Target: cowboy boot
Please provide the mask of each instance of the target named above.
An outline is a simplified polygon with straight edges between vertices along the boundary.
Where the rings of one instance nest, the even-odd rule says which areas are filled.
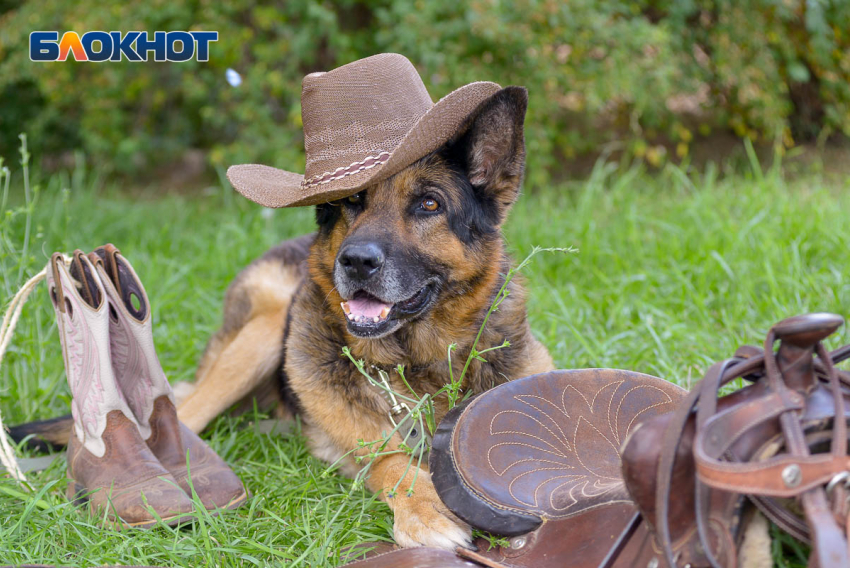
[[[124,526],[147,528],[157,524],[157,517],[172,525],[188,519],[194,508],[192,502],[178,485],[175,479],[158,461],[139,434],[135,418],[115,380],[110,360],[110,347],[108,339],[109,313],[104,290],[94,268],[82,252],[77,250],[69,271],[61,254],[54,253],[47,277],[49,293],[56,313],[67,377],[73,398],[71,403],[74,426],[67,448],[68,497],[87,504],[93,512],[106,512],[109,518]]]
[[[172,390],[155,352],[149,302],[144,287],[130,264],[113,245],[108,244],[95,250],[90,256],[104,285],[110,316],[109,334],[112,353],[112,369],[137,421],[140,433],[153,453],[190,496],[194,490],[206,509],[235,508],[246,502],[247,493],[238,477],[210,447],[178,420]]]

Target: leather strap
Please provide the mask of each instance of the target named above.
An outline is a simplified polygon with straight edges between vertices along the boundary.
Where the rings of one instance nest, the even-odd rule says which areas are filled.
[[[847,459],[847,428],[844,400],[839,378],[830,355],[826,350],[823,344],[819,342],[816,347],[816,351],[827,371],[832,392],[834,405],[833,436],[831,447],[831,453],[837,459]],[[833,512],[843,512],[846,521],[847,506],[846,497],[846,490],[840,489],[833,497],[836,501],[836,507],[833,508]],[[844,540],[843,553],[843,559],[846,564],[850,557],[850,542],[845,528],[843,536]],[[836,522],[836,516],[832,515],[828,526],[830,531],[841,533],[841,529]],[[818,551],[821,555],[830,554],[830,559],[838,557],[831,548],[824,550],[818,547]],[[826,495],[824,489],[819,489],[816,494],[817,498],[823,496],[825,504]]]
[[[700,398],[697,413],[696,422],[697,436],[702,431],[706,423],[716,412],[720,386],[723,376],[736,361],[735,359],[728,359],[714,364],[709,369],[700,385]],[[713,568],[722,568],[710,545],[711,541],[708,532],[708,512],[711,490],[710,486],[701,482],[699,474],[695,478],[695,516],[700,539],[704,544],[703,549],[706,557]],[[736,568],[737,558],[730,546],[728,557],[733,564],[727,568]],[[724,541],[720,539],[719,544],[721,550]],[[724,527],[727,532],[729,527]]]
[[[509,568],[509,567],[474,551],[460,547],[455,548],[455,554],[460,557],[474,562],[488,568]]]
[[[699,479],[704,483],[713,487],[739,493],[780,497],[793,497],[828,482],[837,474],[850,469],[850,462],[846,455],[846,443],[835,443],[839,433],[846,441],[846,423],[842,420],[835,420],[833,445],[834,451],[828,455],[808,456],[808,451],[798,419],[789,412],[803,409],[804,399],[800,394],[784,387],[776,377],[780,373],[776,368],[775,373],[768,370],[768,377],[774,392],[716,415],[706,421],[704,427],[697,431],[694,446],[694,453]],[[800,452],[770,459],[763,462],[743,464],[725,461],[719,459],[737,440],[749,430],[777,417],[779,415],[789,446],[796,446]],[[799,471],[792,484],[783,479],[783,473],[794,467]],[[830,368],[829,355],[820,347],[823,364]],[[843,414],[843,406],[835,408],[839,416]],[[843,405],[840,390],[836,402]],[[830,376],[837,380],[833,371]],[[766,360],[775,362],[771,356]]]
[[[804,520],[786,508],[783,503],[779,502],[777,498],[762,496],[750,495],[749,498],[767,518],[793,537],[806,544],[811,544],[808,526]]]
[[[831,352],[829,357],[833,364],[837,364],[849,358],[850,358],[850,343],[837,349]]]
[[[822,489],[817,489],[803,495],[802,500],[804,512],[810,529],[813,548],[811,553],[810,564],[812,559],[816,559],[819,567],[847,567],[850,563],[848,563],[848,551],[845,543],[846,535],[838,526],[831,512]]]
[[[695,453],[698,463],[712,464],[743,436],[753,429],[776,418],[780,415],[789,411],[800,410],[804,407],[804,400],[798,393],[791,393],[786,398],[779,393],[767,393],[748,402],[732,407],[713,416],[704,423],[697,433],[695,439]]]
[[[785,455],[760,462],[743,464],[725,461],[719,459],[740,437],[750,430],[779,416],[782,422],[795,421],[799,430],[799,420],[788,412],[803,409],[803,398],[797,393],[790,391],[786,393],[771,393],[745,404],[734,407],[711,418],[695,438],[694,454],[700,479],[715,488],[742,493],[780,497],[793,497],[804,491],[826,483],[835,475],[850,468],[850,461],[844,456],[834,454],[813,456]],[[798,466],[800,479],[787,483],[782,477],[782,473],[790,466]],[[797,446],[807,448],[800,429]]]
[[[597,568],[611,568],[619,557],[625,547],[638,529],[643,519],[640,513],[636,513],[631,519]]]
[[[675,410],[662,439],[656,483],[656,524],[654,528],[658,542],[667,565],[671,568],[676,568],[672,542],[669,525],[670,493],[675,459],[680,443],[683,430],[700,397],[700,389],[694,389],[681,403],[679,407]],[[729,382],[740,376],[747,376],[761,369],[764,364],[764,355],[760,354],[740,361],[731,366],[720,376],[718,389]]]
[[[715,462],[712,466],[702,462],[698,467],[698,473],[701,481],[715,488],[740,493],[778,497],[795,497],[801,493],[826,484],[837,474],[850,469],[850,459],[826,454],[806,457],[794,455],[788,455],[757,463]],[[784,470],[795,466],[799,469],[799,482],[789,485],[781,478]]]
[[[699,399],[700,391],[695,388],[675,411],[664,433],[657,475],[656,492],[656,537],[660,546],[666,562],[669,568],[676,568],[669,523],[670,495],[675,458],[680,442],[682,433],[694,407]]]

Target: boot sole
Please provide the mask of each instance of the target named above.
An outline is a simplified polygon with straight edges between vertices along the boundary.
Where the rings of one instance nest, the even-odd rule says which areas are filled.
[[[241,495],[231,500],[228,504],[223,507],[223,509],[228,510],[232,510],[237,508],[243,505],[247,500],[250,494],[245,490]]]
[[[214,517],[218,516],[221,511],[228,510],[233,510],[238,508],[242,506],[247,500],[251,496],[249,492],[245,491],[240,495],[230,500],[226,505],[219,507],[207,508],[207,511]]]
[[[90,505],[90,501],[87,496],[88,490],[80,484],[75,482],[68,485],[67,494],[68,499],[77,506],[88,506],[91,510]],[[160,521],[154,519],[132,523],[127,522],[119,517],[117,518],[113,515],[109,515],[110,519],[118,524],[123,528],[131,528],[144,530],[153,528],[158,525]],[[161,517],[161,521],[163,523],[171,527],[191,522],[196,518],[194,513],[183,513],[168,517]]]

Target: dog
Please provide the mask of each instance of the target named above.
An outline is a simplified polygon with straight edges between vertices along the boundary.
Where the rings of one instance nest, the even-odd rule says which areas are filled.
[[[178,395],[187,396],[178,408],[179,419],[196,432],[255,387],[270,395],[268,383],[277,380],[279,401],[300,414],[311,452],[331,464],[358,445],[358,440],[375,441],[392,428],[385,399],[341,352],[347,345],[354,357],[387,371],[394,391],[407,392],[399,376],[390,370],[402,363],[408,381],[417,394],[434,393],[449,381],[448,346],[456,343],[453,374],[458,377],[484,317],[511,267],[500,228],[519,193],[524,163],[523,122],[527,101],[525,91],[516,88],[491,101],[471,123],[462,136],[386,180],[348,198],[316,206],[317,233],[279,244],[243,270],[226,291],[223,326],[211,339],[201,360],[193,393],[178,387]],[[555,368],[547,350],[533,336],[527,321],[524,288],[516,278],[509,283],[509,294],[484,328],[478,351],[509,341],[510,347],[487,353],[487,362],[473,360],[462,388],[477,393],[509,380]],[[469,543],[469,529],[442,505],[425,470],[419,472],[412,497],[401,493],[386,500],[395,513],[394,536],[398,545],[452,547]],[[366,486],[386,496],[407,469],[408,457],[403,454],[383,458],[373,465]],[[355,301],[389,311],[364,321],[352,320],[340,304]],[[343,459],[343,471],[351,476],[359,467],[352,456]],[[436,399],[438,420],[446,411],[446,400]],[[411,467],[400,487],[407,488],[416,474]]]
[[[388,402],[343,353],[345,346],[372,371],[385,370],[395,392],[408,392],[395,368],[403,364],[406,381],[418,395],[435,393],[460,373],[484,320],[511,266],[501,229],[520,192],[525,163],[523,126],[528,100],[525,88],[511,87],[499,89],[478,105],[441,145],[393,174],[339,199],[315,204],[317,232],[281,243],[250,264],[233,281],[225,294],[222,326],[209,341],[198,366],[195,384],[176,384],[179,420],[198,433],[213,419],[246,398],[255,398],[261,408],[279,407],[281,414],[299,414],[312,454],[330,463],[340,462],[343,474],[354,475],[362,465],[355,458],[368,453],[358,442],[378,440],[392,429]],[[367,488],[380,494],[394,512],[394,538],[401,547],[430,546],[449,549],[470,544],[470,529],[444,506],[432,485],[426,464],[408,467],[409,456],[403,453],[376,457],[366,481]],[[506,381],[554,369],[552,357],[530,331],[526,311],[526,294],[521,279],[511,279],[507,296],[489,318],[476,349],[480,351],[509,342],[509,346],[472,360],[462,386],[463,394],[476,394]],[[437,421],[449,410],[445,396],[434,400]],[[61,440],[58,424],[52,423],[51,441]],[[402,438],[396,433],[387,449],[397,449]],[[31,428],[14,431],[17,438],[36,432]],[[449,369],[448,348],[455,345]],[[388,494],[398,484],[398,495]],[[407,491],[416,477],[414,492]]]

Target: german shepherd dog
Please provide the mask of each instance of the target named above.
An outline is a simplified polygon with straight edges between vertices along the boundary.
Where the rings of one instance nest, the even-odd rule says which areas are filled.
[[[341,350],[347,345],[354,357],[388,373],[392,389],[407,392],[394,368],[402,363],[408,382],[417,393],[434,393],[449,381],[448,345],[457,344],[452,363],[457,377],[486,314],[511,267],[500,229],[520,190],[525,160],[523,125],[527,103],[526,89],[511,86],[491,98],[446,145],[396,174],[348,198],[316,206],[317,233],[278,244],[243,270],[230,286],[225,296],[223,326],[210,340],[200,362],[195,384],[176,385],[179,419],[199,433],[212,419],[250,394],[261,404],[279,401],[300,415],[313,454],[331,463],[358,446],[358,440],[377,440],[392,429],[384,396],[363,377]],[[452,548],[470,543],[470,529],[441,504],[424,463],[411,497],[404,491],[415,478],[414,466],[405,474],[409,457],[403,453],[377,458],[366,482],[369,489],[380,493],[395,513],[394,536],[398,545]],[[510,347],[488,353],[486,362],[472,361],[462,389],[476,394],[506,381],[555,368],[549,353],[533,336],[527,322],[524,291],[520,282],[512,279],[507,297],[491,316],[479,343],[478,350],[510,342]],[[49,439],[48,429],[31,426],[15,429],[15,438],[34,433]],[[352,475],[359,467],[351,454],[341,462],[343,472]],[[436,400],[437,420],[448,410],[446,400]],[[398,495],[386,496],[403,476]],[[51,441],[62,440],[54,423]],[[396,435],[388,449],[397,448],[402,439]]]

